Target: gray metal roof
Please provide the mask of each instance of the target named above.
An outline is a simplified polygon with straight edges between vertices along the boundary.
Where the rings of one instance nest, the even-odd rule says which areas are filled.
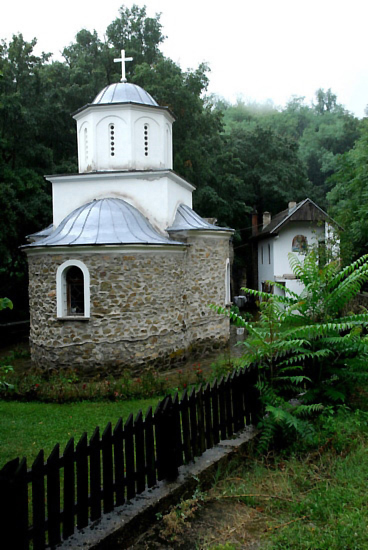
[[[202,218],[193,210],[187,205],[182,204],[178,207],[174,221],[171,227],[167,228],[168,232],[180,231],[195,230],[228,231],[233,231],[232,229],[225,227],[220,227],[212,224],[208,222]]]
[[[42,239],[48,236],[52,233],[53,229],[53,224],[51,224],[46,228],[45,228],[42,230],[26,236],[27,239],[31,242]]]
[[[51,235],[24,247],[35,247],[101,245],[141,244],[148,245],[179,245],[184,243],[172,241],[156,232],[145,217],[134,207],[121,199],[113,198],[107,198],[99,200],[95,200],[78,208],[66,217]]]
[[[91,104],[102,104],[125,103],[135,103],[154,106],[158,106],[158,103],[154,100],[150,94],[140,87],[134,84],[121,82],[112,84],[104,88],[95,98]]]

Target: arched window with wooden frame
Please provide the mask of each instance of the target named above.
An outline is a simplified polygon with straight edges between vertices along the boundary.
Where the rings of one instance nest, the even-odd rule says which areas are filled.
[[[90,278],[88,269],[83,262],[76,260],[67,260],[57,269],[57,318],[72,318],[85,319],[90,317]]]

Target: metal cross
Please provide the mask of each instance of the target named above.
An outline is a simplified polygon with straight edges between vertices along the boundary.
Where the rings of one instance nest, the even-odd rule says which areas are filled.
[[[121,50],[121,58],[116,58],[115,57],[114,62],[122,62],[122,75],[121,82],[125,82],[127,81],[125,73],[125,62],[130,61],[134,60],[133,59],[132,57],[125,57],[125,50]]]

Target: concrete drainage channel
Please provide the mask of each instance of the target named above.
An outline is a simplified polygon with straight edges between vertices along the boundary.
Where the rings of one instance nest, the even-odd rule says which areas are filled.
[[[251,426],[235,435],[229,440],[225,440],[208,450],[194,462],[179,468],[179,476],[174,482],[160,481],[154,488],[148,489],[124,505],[107,514],[60,545],[58,549],[76,549],[80,548],[97,550],[116,549],[122,550],[132,545],[137,537],[147,530],[156,519],[156,513],[166,513],[170,506],[177,504],[182,497],[191,497],[199,483],[205,489],[211,486],[215,472],[218,468],[223,467],[238,453],[245,450],[257,435],[257,430]]]

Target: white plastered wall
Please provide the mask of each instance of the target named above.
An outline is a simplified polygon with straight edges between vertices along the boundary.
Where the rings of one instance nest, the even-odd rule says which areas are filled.
[[[269,280],[274,281],[274,238],[268,238],[270,239],[260,240],[258,244],[258,270],[259,290],[262,290],[262,283]]]
[[[73,211],[79,207],[92,201],[108,197],[120,198],[138,209],[150,222],[156,229],[163,231],[172,224],[178,205],[183,204],[192,207],[192,194],[194,187],[175,175],[168,172],[162,174],[123,174],[119,173],[64,176],[49,177],[53,185],[53,223],[55,228]]]
[[[174,120],[167,110],[142,105],[126,104],[118,105],[111,104],[104,106],[92,106],[74,116],[77,121],[79,173],[98,171],[121,170],[147,170],[172,169],[172,124]],[[84,145],[84,129],[88,122],[89,162],[85,162]],[[116,124],[114,156],[110,154],[111,137],[108,125],[112,123]],[[149,126],[149,139],[148,156],[144,154],[144,124]]]
[[[281,282],[285,282],[286,287],[299,295],[304,288],[298,280],[290,278],[292,275],[292,270],[289,263],[288,255],[292,250],[292,246],[293,238],[298,235],[304,235],[307,239],[308,246],[317,245],[319,241],[324,240],[325,229],[323,224],[315,223],[306,221],[304,222],[292,222],[279,232],[279,235],[274,238],[274,280]],[[294,252],[303,262],[304,254],[298,254]]]
[[[128,165],[131,155],[130,132],[127,122],[122,117],[110,114],[104,117],[99,120],[94,130],[96,134],[94,137],[97,147],[92,165],[96,170],[100,166],[107,170],[119,169],[120,166]],[[114,156],[111,155],[111,127],[113,127],[114,147]],[[89,171],[88,168],[82,171]]]

